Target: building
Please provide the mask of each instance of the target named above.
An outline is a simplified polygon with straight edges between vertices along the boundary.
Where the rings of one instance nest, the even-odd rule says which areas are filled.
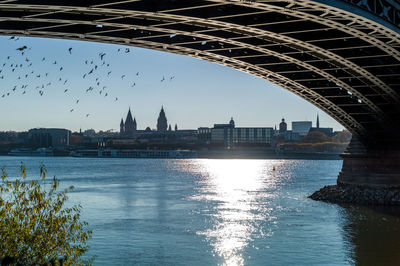
[[[199,127],[197,131],[198,141],[204,143],[210,143],[211,141],[211,133],[212,129],[207,127]]]
[[[314,128],[315,127],[310,128],[310,132],[319,132],[323,133],[327,136],[330,137],[335,135],[334,131],[333,133],[333,128],[324,128],[320,127],[319,119],[319,115],[317,113],[316,127]]]
[[[66,129],[50,128],[36,128],[28,131],[28,136],[30,140],[32,145],[35,147],[48,148],[53,147],[51,148],[56,148],[63,149],[70,145],[71,131]]]
[[[292,124],[292,131],[293,133],[297,133],[301,136],[303,136],[307,135],[310,130],[312,126],[312,122],[310,121],[293,121]]]
[[[164,111],[163,107],[163,105],[159,114],[159,116],[157,120],[157,131],[167,131],[168,125],[166,116]]]
[[[232,117],[228,124],[214,124],[214,127],[210,129],[208,128],[198,128],[198,137],[202,140],[210,137],[211,144],[218,145],[218,144],[223,145],[224,148],[228,149],[232,149],[240,147],[253,145],[258,146],[270,145],[273,134],[273,127],[235,127],[235,123]]]
[[[233,147],[233,130],[235,126],[235,124],[233,118],[231,118],[230,122],[227,124],[214,124],[214,126],[211,130],[211,143],[216,144],[223,144],[225,148],[229,149]]]
[[[282,118],[282,120],[280,124],[279,125],[279,133],[283,133],[287,131],[287,123],[286,123],[284,118]]]
[[[120,135],[123,136],[128,137],[133,135],[137,130],[137,125],[135,117],[133,120],[132,116],[130,108],[129,108],[127,116],[124,123],[123,119],[121,119],[120,126]]]

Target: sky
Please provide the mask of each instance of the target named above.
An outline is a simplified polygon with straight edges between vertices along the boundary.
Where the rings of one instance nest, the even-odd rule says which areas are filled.
[[[169,123],[173,128],[176,123],[179,129],[196,129],[200,127],[212,127],[214,123],[228,123],[232,116],[237,127],[277,127],[284,117],[290,130],[292,121],[312,121],[314,127],[317,114],[319,114],[321,127],[333,127],[336,131],[344,128],[328,115],[303,99],[282,88],[267,81],[231,68],[185,56],[140,48],[110,44],[79,41],[25,37],[11,39],[4,35],[0,40],[0,131],[24,131],[32,128],[47,127],[66,128],[73,131],[90,129],[118,131],[121,118],[125,118],[129,107],[137,121],[138,129],[155,128],[157,119],[161,106],[163,106]],[[106,53],[101,61],[99,53]],[[22,52],[16,49],[27,46]]]

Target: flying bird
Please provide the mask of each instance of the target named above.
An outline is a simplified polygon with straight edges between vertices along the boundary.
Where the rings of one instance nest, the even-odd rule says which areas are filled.
[[[24,46],[17,48],[16,50],[22,51],[28,48],[28,47],[24,45]]]
[[[123,75],[122,74],[121,79],[124,79],[125,75]]]
[[[70,55],[72,52],[72,47],[71,46],[68,50]]]

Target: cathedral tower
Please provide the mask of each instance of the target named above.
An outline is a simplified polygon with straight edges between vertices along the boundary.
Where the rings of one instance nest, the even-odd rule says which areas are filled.
[[[136,132],[137,128],[136,120],[133,120],[130,107],[125,121],[124,132],[126,136],[130,136],[134,133]]]
[[[167,120],[163,107],[164,106],[162,106],[157,122],[157,131],[166,131],[168,127]]]

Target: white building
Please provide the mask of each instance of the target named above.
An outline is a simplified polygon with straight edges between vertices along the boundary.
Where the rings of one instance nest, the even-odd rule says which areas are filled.
[[[312,126],[312,122],[310,121],[293,121],[292,124],[292,131],[293,133],[297,133],[301,136],[303,136],[307,135],[310,130]]]

